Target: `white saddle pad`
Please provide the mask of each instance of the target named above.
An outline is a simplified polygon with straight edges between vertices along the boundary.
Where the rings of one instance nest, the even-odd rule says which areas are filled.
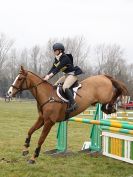
[[[57,94],[63,101],[68,102],[69,102],[69,100],[63,97],[59,92],[59,87],[57,87]],[[76,98],[76,94],[78,89],[81,88],[81,84],[77,85],[79,86],[73,88],[74,94],[74,100]]]

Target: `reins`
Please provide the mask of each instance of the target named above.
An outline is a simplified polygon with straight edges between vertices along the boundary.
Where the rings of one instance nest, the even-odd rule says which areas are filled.
[[[34,96],[39,106],[39,109],[42,110],[42,107],[46,105],[48,103],[57,102],[58,103],[62,103],[60,104],[66,103],[62,100],[58,100],[53,97],[54,96],[49,97],[47,101],[46,101],[40,105],[38,99],[38,94],[37,90],[38,86],[44,83],[45,82],[47,82],[43,80],[38,76],[30,71],[29,72],[28,70],[26,74],[20,73],[21,74],[24,76],[23,80],[19,88],[13,85],[10,85],[18,91],[15,93],[22,92],[24,90],[33,90],[31,89],[35,88],[35,96]],[[34,75],[41,79],[42,81],[30,87],[28,87],[27,78],[28,72],[32,73]],[[26,88],[22,88],[24,82],[26,82]],[[52,93],[51,95],[53,95]]]

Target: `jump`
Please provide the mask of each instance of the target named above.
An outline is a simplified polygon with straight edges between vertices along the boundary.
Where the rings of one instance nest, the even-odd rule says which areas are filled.
[[[28,134],[26,138],[23,151],[23,155],[27,155],[29,152],[30,142],[32,134],[37,130],[43,126],[42,132],[40,136],[38,141],[38,145],[35,150],[34,154],[32,156],[29,160],[29,163],[35,163],[35,160],[39,155],[41,147],[45,140],[53,125],[58,122],[65,120],[66,116],[66,111],[68,107],[69,101],[59,97],[60,90],[57,86],[57,90],[52,84],[30,71],[28,71],[21,66],[20,72],[9,89],[7,94],[13,98],[18,92],[25,90],[29,90],[35,98],[37,102],[38,113],[39,115],[37,120],[33,126],[29,129]],[[117,98],[127,94],[127,88],[122,82],[117,80],[110,76],[104,75],[95,75],[97,76],[92,76],[82,81],[80,86],[77,91],[77,95],[75,95],[75,101],[79,107],[68,115],[67,114],[67,118],[75,116],[82,112],[91,105],[98,103],[102,103],[102,111],[109,114],[116,111],[114,107],[115,101],[116,103]]]

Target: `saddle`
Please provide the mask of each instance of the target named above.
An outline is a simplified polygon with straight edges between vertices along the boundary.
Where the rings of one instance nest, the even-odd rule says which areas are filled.
[[[64,92],[62,87],[63,85],[61,82],[59,85],[58,83],[57,90],[57,94],[64,102],[68,103],[69,101],[67,97]],[[69,88],[72,92],[74,100],[75,99],[77,94],[77,90],[81,88],[82,87],[81,84],[77,83],[79,82],[77,81]]]

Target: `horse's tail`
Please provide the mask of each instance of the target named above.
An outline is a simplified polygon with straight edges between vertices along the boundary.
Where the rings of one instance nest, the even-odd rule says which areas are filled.
[[[128,91],[127,88],[124,83],[108,75],[105,75],[105,77],[106,77],[111,81],[113,85],[116,90],[116,92],[113,98],[113,101],[116,101],[117,98],[120,97],[128,95]]]
[[[112,84],[114,87],[115,88],[114,95],[110,101],[109,103],[105,104],[102,105],[101,109],[104,113],[108,114],[115,113],[116,111],[116,109],[114,105],[117,100],[117,99],[119,96],[121,100],[122,96],[128,95],[128,91],[124,83],[115,79],[112,77],[108,75],[103,75],[106,77],[112,82]]]

